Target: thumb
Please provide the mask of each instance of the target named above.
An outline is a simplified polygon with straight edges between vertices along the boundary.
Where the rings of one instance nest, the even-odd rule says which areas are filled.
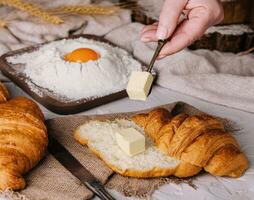
[[[158,27],[156,35],[158,39],[166,39],[170,37],[174,31],[178,23],[178,21],[183,10],[187,3],[187,0],[165,0],[162,10],[160,14]]]

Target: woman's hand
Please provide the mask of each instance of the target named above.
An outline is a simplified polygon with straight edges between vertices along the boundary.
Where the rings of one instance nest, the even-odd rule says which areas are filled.
[[[159,39],[165,39],[170,38],[169,42],[164,46],[158,58],[162,58],[177,52],[183,49],[201,37],[209,27],[214,25],[218,23],[223,20],[224,14],[222,6],[219,0],[165,0],[160,16],[159,21],[153,24],[144,27],[141,33],[141,40],[144,42],[149,42],[156,41]],[[185,13],[186,17],[179,25],[179,20],[182,13]]]

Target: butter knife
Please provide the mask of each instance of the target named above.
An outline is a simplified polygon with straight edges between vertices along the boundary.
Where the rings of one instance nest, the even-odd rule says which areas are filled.
[[[157,58],[163,47],[168,41],[168,39],[164,40],[158,40],[157,46],[152,58],[148,66],[147,72],[151,73],[152,69]]]
[[[49,136],[49,140],[48,151],[69,171],[77,178],[89,189],[102,200],[115,200],[107,191],[101,183],[83,166],[69,151],[52,136]]]

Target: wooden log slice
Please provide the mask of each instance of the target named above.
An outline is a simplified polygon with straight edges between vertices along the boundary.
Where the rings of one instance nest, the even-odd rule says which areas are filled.
[[[224,52],[230,52],[237,53],[242,51],[246,51],[254,46],[254,31],[251,30],[249,26],[245,25],[229,25],[227,26],[222,26],[212,27],[212,32],[208,29],[207,33],[198,40],[192,44],[189,48],[194,50],[197,49],[203,49],[216,50]]]

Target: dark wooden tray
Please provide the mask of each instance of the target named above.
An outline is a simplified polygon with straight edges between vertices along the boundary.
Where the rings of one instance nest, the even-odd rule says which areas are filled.
[[[48,109],[56,113],[61,114],[73,114],[77,113],[114,101],[128,96],[126,90],[125,90],[105,96],[101,97],[96,97],[88,99],[86,98],[74,101],[61,99],[62,98],[57,97],[51,92],[34,84],[31,80],[22,73],[17,71],[17,67],[21,67],[18,65],[13,65],[7,62],[6,58],[12,56],[25,53],[34,51],[46,43],[45,43],[9,52],[5,54],[0,57],[0,69],[5,76],[6,76],[38,102],[45,106]],[[65,39],[72,39],[81,37],[107,43],[113,46],[118,46],[101,37],[93,35],[77,35],[71,36]]]

